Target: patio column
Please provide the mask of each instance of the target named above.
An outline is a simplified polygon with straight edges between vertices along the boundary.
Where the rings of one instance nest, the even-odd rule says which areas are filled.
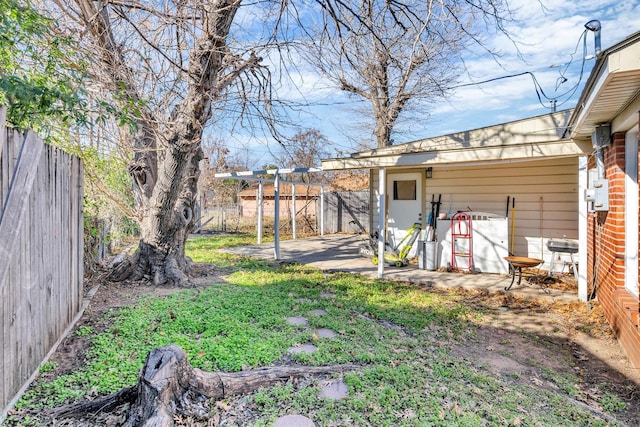
[[[578,221],[578,239],[579,243],[578,266],[577,278],[578,282],[578,295],[579,301],[586,302],[588,298],[587,273],[587,252],[588,230],[588,204],[583,198],[583,196],[588,184],[588,172],[587,168],[588,156],[580,156],[578,162],[578,171],[579,187],[578,194],[580,199],[578,205],[578,212],[579,216]]]
[[[293,240],[296,240],[297,236],[296,219],[297,214],[296,205],[296,188],[295,183],[291,183],[293,184],[290,184],[292,189],[292,236]]]
[[[382,279],[384,270],[384,261],[385,239],[385,217],[386,207],[385,203],[386,195],[386,168],[379,168],[379,192],[378,199],[379,197],[378,206],[379,210],[378,215],[379,215],[378,226],[378,272],[377,277]]]
[[[263,192],[264,194],[263,186],[263,182],[261,179],[259,182],[258,194],[257,198],[258,202],[257,207],[257,243],[262,245],[263,223]]]
[[[279,170],[276,170],[274,181],[274,260],[280,260],[279,233],[279,213],[280,208],[279,197],[279,183],[280,181]]]
[[[323,185],[321,185],[320,188],[320,235],[323,236],[324,234],[324,200],[325,194]]]
[[[628,291],[637,296],[638,296],[638,287],[639,243],[638,239],[639,231],[639,201],[637,196],[639,191],[638,182],[638,131],[635,129],[627,132],[625,136],[625,236],[625,286]]]

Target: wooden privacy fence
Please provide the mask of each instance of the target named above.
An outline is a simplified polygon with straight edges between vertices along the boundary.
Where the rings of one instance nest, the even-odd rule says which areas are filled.
[[[0,424],[16,398],[36,373],[41,363],[62,337],[81,309],[83,292],[83,165],[80,159],[44,143],[32,132],[23,135],[5,126],[5,109],[0,107],[0,417]]]
[[[333,191],[325,193],[325,232],[330,233],[364,231],[369,232],[370,214],[369,191],[339,192]]]

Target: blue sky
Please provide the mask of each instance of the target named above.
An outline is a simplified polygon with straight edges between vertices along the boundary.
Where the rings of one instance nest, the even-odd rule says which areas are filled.
[[[504,35],[490,40],[491,47],[502,52],[499,64],[490,57],[479,55],[466,57],[467,70],[473,81],[478,82],[524,72],[532,72],[546,95],[551,98],[558,97],[557,110],[574,107],[594,63],[594,59],[585,60],[582,78],[580,72],[583,61],[583,40],[584,24],[593,19],[601,21],[601,42],[603,50],[640,30],[640,1],[568,0],[516,0],[509,3],[516,12],[517,22],[506,29],[518,43],[521,59],[512,43]],[[394,136],[395,144],[501,123],[550,112],[550,102],[543,98],[544,106],[539,102],[532,78],[527,75],[456,88],[449,100],[430,106],[431,115],[426,119],[410,121],[402,127],[402,132]],[[335,149],[348,153],[356,151],[359,143],[372,145],[371,129],[354,110],[367,105],[351,98],[330,85],[308,66],[299,66],[289,72],[289,80],[283,81],[276,89],[280,98],[296,102],[308,103],[309,107],[290,114],[291,120],[301,128],[314,128],[319,130],[335,145]],[[237,128],[225,138],[225,142],[232,152],[254,168],[263,165],[280,146],[268,136],[258,136]],[[587,57],[594,55],[594,33],[586,32]],[[295,126],[283,127],[284,134],[292,135],[297,130]],[[469,76],[463,76],[461,84],[471,83]]]

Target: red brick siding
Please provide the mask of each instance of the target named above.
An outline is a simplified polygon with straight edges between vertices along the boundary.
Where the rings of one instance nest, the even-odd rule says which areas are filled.
[[[635,367],[640,368],[640,333],[637,322],[640,305],[637,298],[625,289],[625,267],[624,263],[625,245],[625,224],[624,220],[625,204],[625,133],[615,133],[613,137],[613,144],[606,149],[604,154],[605,174],[609,184],[609,212],[590,213],[588,219],[588,252],[587,278],[589,283],[593,283],[594,261],[597,272],[597,295],[604,308],[605,314],[612,328]],[[590,168],[595,167],[593,159],[590,163]]]

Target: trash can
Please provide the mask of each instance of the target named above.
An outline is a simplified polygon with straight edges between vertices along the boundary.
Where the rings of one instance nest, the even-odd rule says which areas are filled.
[[[437,241],[418,241],[418,263],[419,269],[423,269],[432,271],[437,269],[436,263],[437,245]]]

